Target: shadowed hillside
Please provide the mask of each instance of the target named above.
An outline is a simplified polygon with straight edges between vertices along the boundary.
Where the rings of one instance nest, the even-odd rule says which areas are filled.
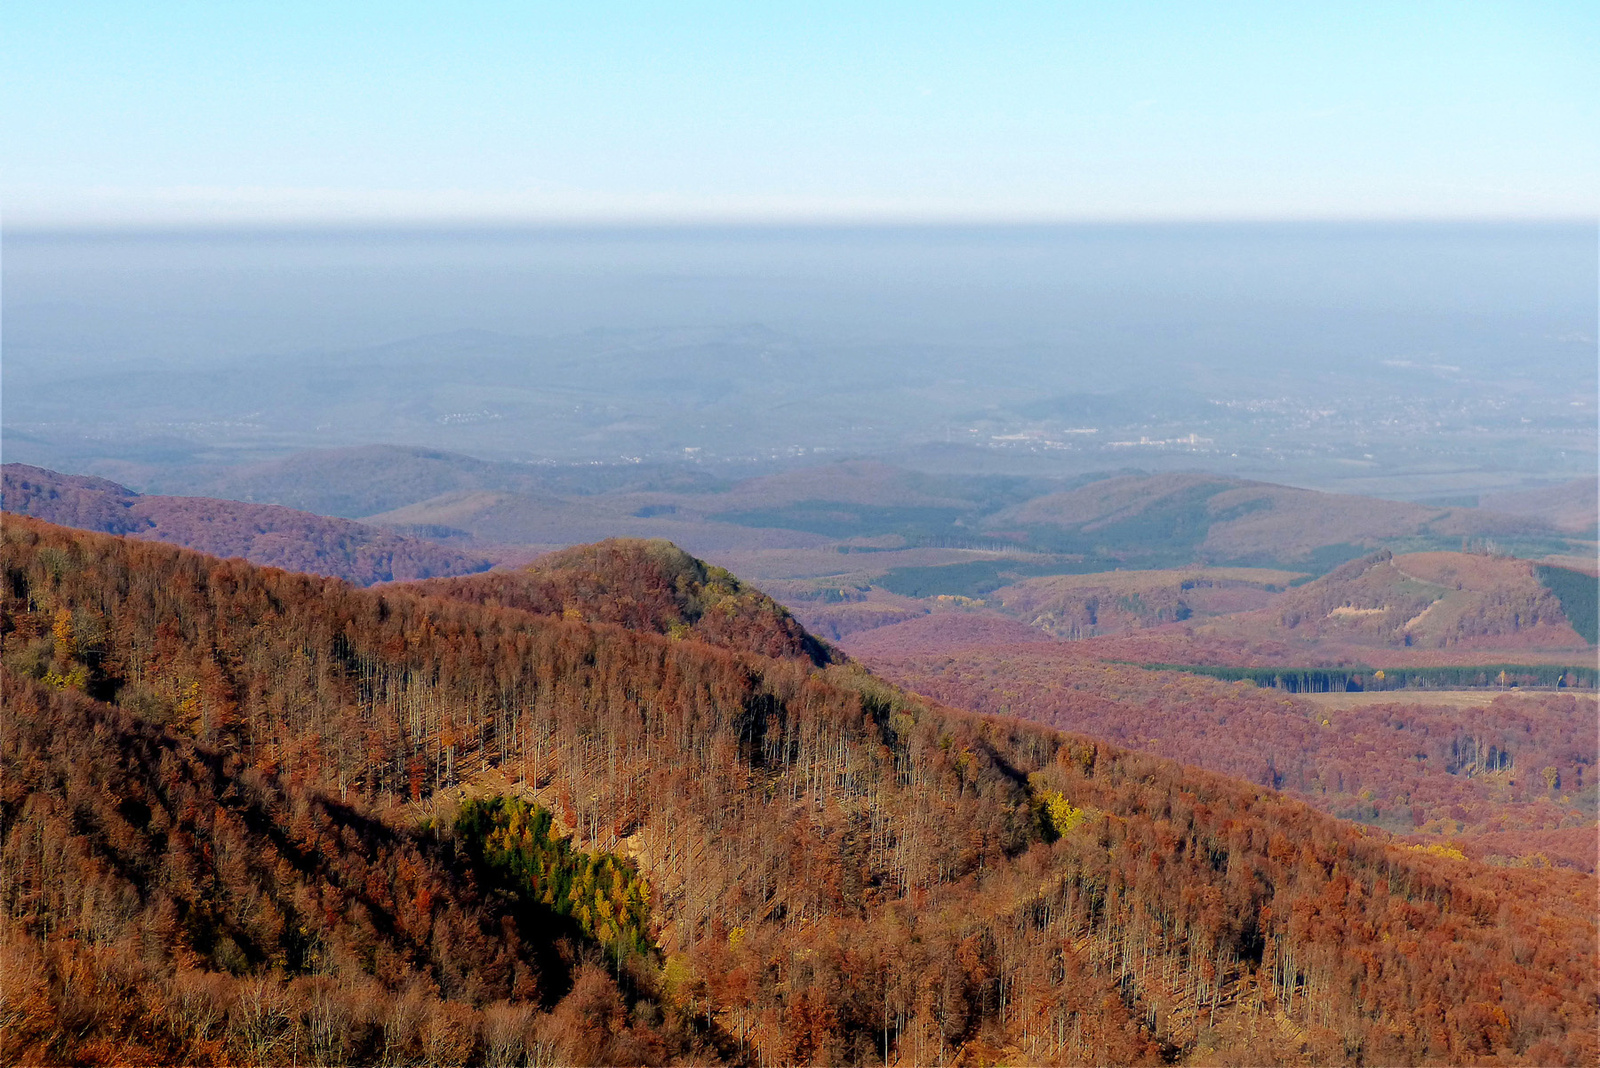
[[[21,519],[5,524],[0,625],[6,670],[48,689],[83,692],[23,704],[36,738],[64,732],[81,701],[99,697],[135,731],[162,731],[263,781],[416,820],[432,803],[474,783],[507,781],[549,807],[576,849],[626,854],[650,884],[651,950],[616,964],[642,990],[656,992],[664,1020],[699,1020],[711,1045],[701,1057],[767,1063],[989,1060],[1120,1063],[1193,1058],[1384,1063],[1493,1058],[1539,1064],[1593,1061],[1593,881],[1566,872],[1502,870],[1404,848],[1270,791],[1038,726],[956,712],[893,690],[853,666],[766,655],[643,631],[390,588],[374,590]],[[118,1059],[104,1042],[133,1041],[138,1021],[116,1015],[134,998],[159,1003],[162,972],[132,973],[121,996],[45,1004],[40,1041],[84,1061]],[[52,793],[7,773],[4,810],[6,890],[14,899],[44,892],[44,872],[30,861],[22,813],[40,811]],[[20,921],[10,908],[7,945],[43,958],[67,933]],[[488,1009],[481,1020],[457,1016],[460,1059],[488,1058]],[[243,959],[228,973],[272,984],[298,982],[302,968]],[[249,1034],[251,1003],[231,1002],[213,1018],[226,1036]],[[421,981],[410,987],[418,1013],[447,1013],[447,994]],[[133,834],[163,833],[154,806],[121,810]],[[598,1032],[621,1043],[630,1014],[597,1012]],[[123,921],[160,947],[160,915]],[[580,1059],[647,1060],[619,1045]],[[117,795],[89,790],[85,804],[117,807]],[[268,1060],[231,1038],[237,1060]],[[159,782],[182,779],[155,759]]]
[[[8,728],[0,745],[0,900],[5,906],[1,1051],[7,1063],[340,1064],[404,1061],[439,1064],[543,1058],[546,1063],[652,1063],[693,1053],[692,1027],[623,1023],[628,1004],[607,970],[585,962],[596,944],[552,909],[509,908],[460,856],[471,843],[383,819],[381,813],[264,772],[231,748],[202,746],[192,734],[5,670]]]
[[[260,565],[343,578],[361,585],[483,571],[491,565],[488,560],[415,538],[402,536],[365,525],[275,506],[199,497],[143,496],[107,480],[85,476],[72,476],[18,464],[7,464],[0,498],[5,510],[75,527],[167,542],[223,557],[239,556]]]

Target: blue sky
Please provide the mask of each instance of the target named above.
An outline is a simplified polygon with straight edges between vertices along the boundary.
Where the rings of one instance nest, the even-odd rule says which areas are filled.
[[[0,8],[0,203],[7,226],[261,222],[664,220],[1025,220],[1222,218],[1595,217],[1600,199],[1600,3],[1513,3],[919,4],[297,3],[50,3],[22,0]]]

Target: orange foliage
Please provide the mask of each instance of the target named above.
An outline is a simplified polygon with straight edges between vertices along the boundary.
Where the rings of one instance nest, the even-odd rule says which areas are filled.
[[[361,1057],[342,1047],[313,1051],[311,1034],[372,1035],[383,1058],[456,1063],[504,1056],[504,1042],[550,1060],[937,1061],[984,1057],[1055,1063],[1138,1063],[1197,1052],[1200,1035],[1233,1036],[1230,1056],[1284,1060],[1593,1062],[1596,937],[1592,880],[1567,871],[1497,869],[1408,850],[1272,791],[1018,720],[970,715],[905,696],[851,666],[740,649],[734,631],[679,634],[589,622],[403,588],[363,590],[168,548],[7,519],[0,600],[7,691],[32,721],[7,734],[1,809],[8,925],[23,924],[32,1004],[26,1050],[84,1060],[283,1059],[285,1032],[323,1064]],[[628,849],[651,884],[659,957],[616,995],[581,967],[550,1028],[518,1015],[528,1004],[510,976],[539,962],[528,949],[481,977],[454,969],[477,953],[469,877],[397,832],[359,837],[374,813],[401,827],[412,787],[426,801],[491,769],[552,800],[581,848]],[[183,914],[147,910],[128,856],[168,857],[174,827],[195,840],[155,875],[175,902],[206,901],[243,954],[217,956],[184,934]],[[330,980],[289,949],[302,926],[342,946],[329,889],[378,916],[372,949]],[[41,689],[59,609],[70,609],[88,695]],[[110,906],[78,909],[49,895],[102,885]],[[1084,815],[1045,834],[1040,806],[1058,798]],[[181,969],[196,1025],[164,1000]],[[383,1008],[338,1010],[362,980]],[[305,860],[307,834],[351,846]],[[89,959],[100,985],[54,978]],[[196,717],[179,722],[176,702],[198,682]],[[26,814],[48,812],[63,821],[41,835]],[[169,801],[187,780],[208,784],[187,803]],[[463,921],[441,925],[440,910],[460,905]],[[628,594],[613,584],[596,608]]]

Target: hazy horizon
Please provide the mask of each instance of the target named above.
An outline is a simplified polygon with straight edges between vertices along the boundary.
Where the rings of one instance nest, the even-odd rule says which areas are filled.
[[[7,457],[93,465],[97,458],[224,462],[309,448],[386,441],[520,460],[768,462],[800,456],[881,455],[916,463],[1062,468],[1183,465],[1319,485],[1427,495],[1573,477],[1593,466],[1596,232],[1584,224],[1277,224],[1124,226],[567,228],[535,230],[5,235],[5,426]]]
[[[839,455],[876,455],[915,465],[1041,470],[1180,465],[1387,495],[1469,493],[1589,473],[1595,462],[1597,221],[1600,217],[1600,19],[1592,5],[1420,5],[1331,13],[1249,1],[1201,11],[1162,4],[745,8],[733,5],[552,10],[493,3],[332,7],[290,1],[267,10],[89,3],[66,12],[7,9],[0,37],[6,454],[140,477],[141,465],[229,463],[305,449],[387,440],[507,459],[757,465]]]

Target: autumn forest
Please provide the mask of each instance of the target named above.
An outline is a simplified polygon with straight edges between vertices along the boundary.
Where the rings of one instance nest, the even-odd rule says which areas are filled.
[[[760,592],[662,542],[610,542],[560,553],[523,570],[370,588],[7,515],[4,530],[4,773],[0,804],[5,1059],[14,1063],[857,1063],[1592,1063],[1596,1056],[1594,876],[1568,866],[1500,867],[1319,812],[1294,768],[1281,768],[1287,792],[1131,750],[1088,736],[1082,716],[1051,726],[956,709],[896,687],[811,637]],[[1549,750],[1564,777],[1594,773]]]

